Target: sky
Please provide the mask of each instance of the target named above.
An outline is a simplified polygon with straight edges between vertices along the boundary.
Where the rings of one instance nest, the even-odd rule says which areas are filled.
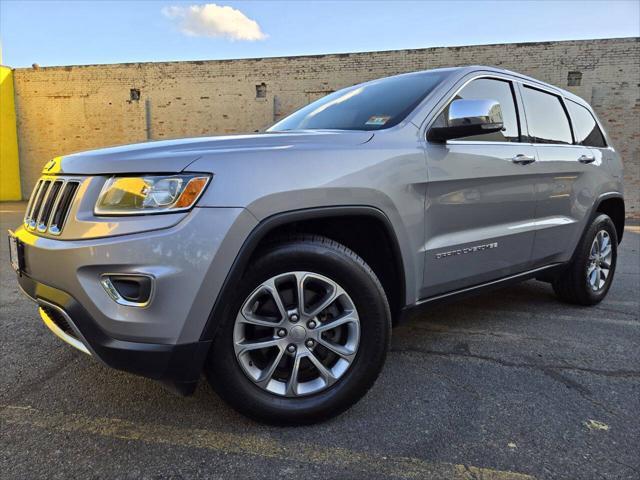
[[[2,64],[14,67],[86,64],[265,57],[500,43],[640,36],[640,0],[620,0],[454,1],[246,1],[199,2],[195,1],[34,1],[0,0],[0,38],[2,49]]]

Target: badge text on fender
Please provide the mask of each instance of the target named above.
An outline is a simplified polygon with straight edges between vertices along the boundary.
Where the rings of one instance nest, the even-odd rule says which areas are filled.
[[[443,252],[435,254],[435,258],[438,259],[455,256],[478,252],[486,250],[493,249],[498,247],[498,242],[491,243],[467,247],[460,249]]]

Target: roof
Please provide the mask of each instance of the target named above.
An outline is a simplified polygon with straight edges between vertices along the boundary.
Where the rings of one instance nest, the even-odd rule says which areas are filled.
[[[437,72],[441,71],[445,72],[456,73],[458,78],[460,78],[472,73],[479,72],[493,72],[501,74],[508,75],[539,86],[552,91],[557,94],[587,107],[591,108],[585,100],[569,91],[563,89],[552,84],[547,83],[532,77],[513,71],[497,67],[482,65],[471,65],[467,66],[462,66],[438,68],[406,73],[382,78],[389,78],[399,76],[410,75],[431,72]]]

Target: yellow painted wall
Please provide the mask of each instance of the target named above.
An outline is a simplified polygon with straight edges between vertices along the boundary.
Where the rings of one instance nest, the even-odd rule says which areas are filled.
[[[14,100],[14,94],[13,71],[9,68],[4,66],[0,66],[0,201],[17,200],[22,200],[21,192],[17,136],[16,127],[16,118]]]

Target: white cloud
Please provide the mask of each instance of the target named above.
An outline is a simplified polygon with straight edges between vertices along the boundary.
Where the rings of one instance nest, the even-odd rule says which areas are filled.
[[[172,6],[163,8],[162,13],[168,18],[176,22],[180,31],[186,35],[193,36],[221,37],[233,40],[243,40],[248,41],[265,40],[267,36],[256,21],[249,18],[239,10],[228,6],[221,6],[214,3],[209,4],[185,6]]]

